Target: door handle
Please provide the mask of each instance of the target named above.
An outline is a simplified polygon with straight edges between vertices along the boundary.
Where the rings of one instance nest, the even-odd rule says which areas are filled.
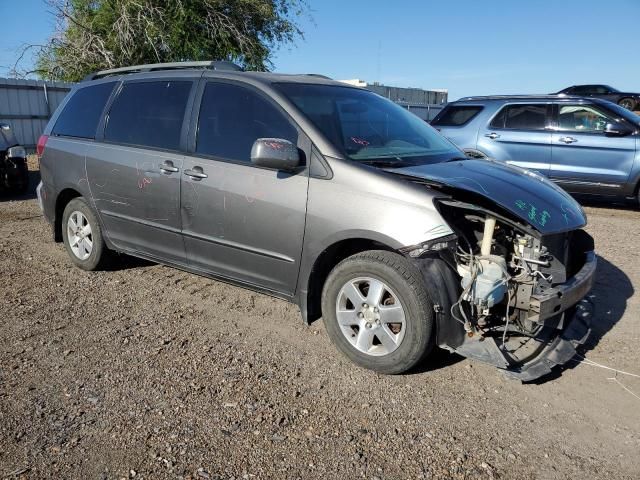
[[[179,171],[179,168],[175,167],[171,161],[166,161],[159,165],[159,168],[162,173],[169,174],[174,173]]]
[[[487,134],[485,134],[485,137],[492,139],[495,139],[500,138],[500,135],[494,132]]]
[[[565,144],[569,144],[573,143],[578,142],[578,140],[572,137],[563,137],[559,138],[559,141],[565,143]]]
[[[208,175],[204,173],[201,167],[196,166],[192,169],[188,169],[184,170],[184,174],[190,177],[195,180],[199,180],[201,179],[208,178]]]

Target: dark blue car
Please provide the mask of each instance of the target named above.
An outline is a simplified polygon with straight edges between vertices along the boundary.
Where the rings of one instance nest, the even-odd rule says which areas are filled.
[[[491,158],[536,171],[546,176],[571,193],[612,197],[637,200],[640,177],[640,117],[616,104],[601,99],[551,95],[547,96],[511,96],[467,97],[448,104],[431,123],[435,127],[470,156],[477,158]]]

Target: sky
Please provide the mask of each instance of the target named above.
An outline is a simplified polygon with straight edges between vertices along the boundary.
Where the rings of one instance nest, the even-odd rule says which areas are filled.
[[[378,0],[308,0],[312,12],[299,20],[305,37],[280,49],[273,56],[274,71],[290,73],[321,73],[336,79],[358,79],[403,87],[448,88],[450,101],[468,95],[529,93],[550,93],[574,84],[589,83],[609,84],[621,90],[640,91],[640,57],[637,48],[640,31],[640,0],[397,0],[393,2]],[[0,76],[5,76],[15,61],[19,47],[24,44],[44,42],[54,28],[53,18],[43,0],[0,0]]]

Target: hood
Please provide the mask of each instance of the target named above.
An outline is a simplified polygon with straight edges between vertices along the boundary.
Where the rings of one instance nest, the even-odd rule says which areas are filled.
[[[493,202],[545,235],[582,228],[586,223],[586,217],[581,207],[570,195],[542,176],[524,169],[489,160],[465,160],[443,163],[388,169],[389,172],[437,183],[446,186],[475,193]]]

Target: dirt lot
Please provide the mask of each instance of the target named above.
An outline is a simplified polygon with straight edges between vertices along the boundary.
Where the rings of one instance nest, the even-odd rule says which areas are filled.
[[[370,478],[638,479],[640,475],[640,379],[576,361],[554,378],[528,386],[507,379],[494,368],[442,352],[434,356],[416,373],[388,378],[355,367],[337,353],[329,342],[320,321],[304,328],[296,308],[282,301],[150,263],[124,258],[109,272],[86,273],[72,267],[61,244],[54,244],[34,198],[0,201],[0,478]],[[584,356],[599,363],[640,375],[640,304],[633,285],[640,285],[640,259],[636,245],[640,234],[640,211],[589,207],[589,231],[595,236],[601,262],[593,297],[597,330]]]

